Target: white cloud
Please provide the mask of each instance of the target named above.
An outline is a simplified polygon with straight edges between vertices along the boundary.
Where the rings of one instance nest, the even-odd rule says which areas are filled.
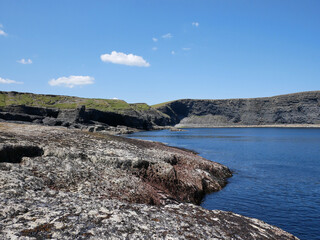
[[[155,42],[159,41],[158,40],[158,39],[154,37],[151,39]]]
[[[0,76],[0,84],[23,84],[23,82],[18,82],[13,80],[1,78]]]
[[[192,22],[192,26],[198,27],[199,25],[199,23],[197,22]]]
[[[114,100],[118,100],[120,98],[113,97],[115,98],[111,98]]]
[[[162,37],[162,38],[167,39],[169,39],[173,37],[171,33],[166,33],[168,34],[164,34]]]
[[[5,30],[0,29],[0,35],[5,36],[9,35],[4,31]],[[3,28],[3,26],[4,25],[0,24],[0,28]]]
[[[62,86],[70,88],[77,86],[92,84],[94,83],[94,78],[89,76],[72,76],[72,75],[68,77],[62,77],[55,79],[50,80],[48,83],[52,86]]]
[[[100,56],[101,60],[105,62],[110,62],[116,64],[120,64],[132,66],[147,67],[151,66],[150,65],[147,61],[143,59],[143,57],[131,54],[127,54],[120,52],[112,51],[111,54],[104,54]]]
[[[187,51],[191,50],[191,48],[182,48],[183,51]]]
[[[2,30],[0,28],[0,35],[5,36],[9,35],[8,34]]]
[[[153,47],[152,50],[155,51],[159,48],[156,47]]]
[[[32,64],[32,60],[30,59],[25,60],[27,59],[20,59],[22,60],[18,60],[17,62],[23,64]]]
[[[171,54],[174,55],[175,55],[175,51],[171,51]]]

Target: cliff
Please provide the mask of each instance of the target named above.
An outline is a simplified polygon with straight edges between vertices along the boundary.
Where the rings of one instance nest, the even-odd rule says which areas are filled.
[[[0,121],[11,121],[26,122],[54,126],[62,126],[74,128],[81,128],[92,129],[95,125],[100,129],[109,129],[120,125],[137,129],[149,130],[161,126],[194,127],[253,126],[301,126],[307,124],[313,126],[320,126],[320,91],[314,91],[264,98],[242,99],[208,100],[202,100],[184,99],[156,105],[152,107],[146,104],[141,103],[137,104],[129,104],[122,100],[104,99],[90,99],[65,96],[32,94],[28,93],[6,92],[0,92]],[[118,133],[124,130],[118,129]]]
[[[173,124],[179,127],[208,127],[231,126],[248,126],[279,125],[306,124],[314,125],[315,124],[320,124],[320,91],[314,91],[312,92],[306,92],[262,98],[242,99],[208,100],[200,100],[184,99],[156,105],[154,107],[170,117]]]
[[[129,104],[122,100],[108,99],[92,99],[54,95],[47,95],[27,93],[9,92],[0,92],[0,119],[7,121],[14,121],[25,122],[55,126],[61,126],[79,128],[86,128],[90,126],[100,125],[104,128],[108,128],[108,126],[116,126],[121,125],[133,128],[146,130],[151,129],[155,126],[160,125],[169,125],[171,121],[169,117],[157,110],[143,103],[133,104]]]
[[[298,239],[287,232],[258,220],[245,217],[229,212],[206,210],[191,203],[199,203],[205,193],[220,190],[226,183],[227,178],[231,176],[230,170],[222,165],[205,159],[189,151],[166,146],[160,143],[125,138],[104,134],[65,128],[7,123],[0,123],[0,239],[153,239],[294,239]]]

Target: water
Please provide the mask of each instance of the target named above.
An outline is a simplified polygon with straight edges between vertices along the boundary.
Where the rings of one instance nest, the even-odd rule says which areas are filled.
[[[171,132],[167,130],[137,133],[129,136],[136,138],[158,141],[171,145],[196,150],[202,157],[224,164],[234,171],[234,176],[229,179],[229,183],[223,190],[206,196],[202,204],[203,208],[225,210],[260,219],[270,224],[275,225],[305,240],[320,239],[320,129],[259,128],[208,128],[204,129],[187,129],[183,132]]]

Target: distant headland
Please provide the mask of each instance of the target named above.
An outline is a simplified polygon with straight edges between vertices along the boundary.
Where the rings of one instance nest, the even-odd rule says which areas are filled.
[[[207,100],[184,99],[172,101],[151,106],[143,103],[130,104],[122,100],[108,99],[92,99],[66,96],[13,92],[0,92],[0,120],[19,122],[26,122],[38,124],[76,128],[87,128],[92,130],[97,125],[101,129],[111,129],[117,132],[123,131],[123,127],[119,130],[118,126],[122,126],[135,129],[148,130],[171,126],[180,127],[320,127],[320,91],[310,91],[262,98]]]

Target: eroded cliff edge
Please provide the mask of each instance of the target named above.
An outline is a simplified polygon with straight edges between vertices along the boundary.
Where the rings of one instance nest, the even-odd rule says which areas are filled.
[[[144,103],[140,103],[130,104],[122,100],[114,99],[93,99],[76,97],[59,95],[50,95],[15,92],[4,92],[0,91],[0,121],[23,122],[27,123],[54,126],[62,126],[72,128],[90,128],[99,126],[100,130],[118,130],[113,128],[119,126],[124,126],[136,129],[145,130],[149,130],[156,126],[160,126],[171,125],[170,117]]]
[[[204,100],[184,99],[151,106],[143,103],[131,104],[121,100],[107,99],[92,99],[66,96],[11,92],[0,92],[0,121],[14,121],[53,126],[63,126],[71,128],[91,129],[96,128],[101,130],[113,131],[117,133],[129,132],[134,129],[114,128],[118,125],[141,130],[149,130],[168,126],[185,127],[240,127],[253,126],[258,127],[269,126],[292,127],[320,127],[320,91],[304,92],[278,96],[265,98],[240,99]]]
[[[44,239],[48,238],[63,239],[139,239],[143,238],[154,239],[298,239],[290,234],[256,219],[247,218],[233,213],[220,211],[209,211],[193,204],[199,203],[204,193],[220,190],[226,183],[226,179],[232,175],[227,167],[200,157],[191,152],[166,146],[160,143],[150,142],[57,127],[4,123],[0,123],[0,214],[0,239]]]
[[[162,104],[155,105],[155,108],[169,116],[173,124],[179,127],[210,127],[233,126],[262,126],[266,125],[289,126],[315,125],[320,126],[320,91],[314,91],[310,92],[305,92],[262,98],[240,99],[206,100],[183,99]]]

